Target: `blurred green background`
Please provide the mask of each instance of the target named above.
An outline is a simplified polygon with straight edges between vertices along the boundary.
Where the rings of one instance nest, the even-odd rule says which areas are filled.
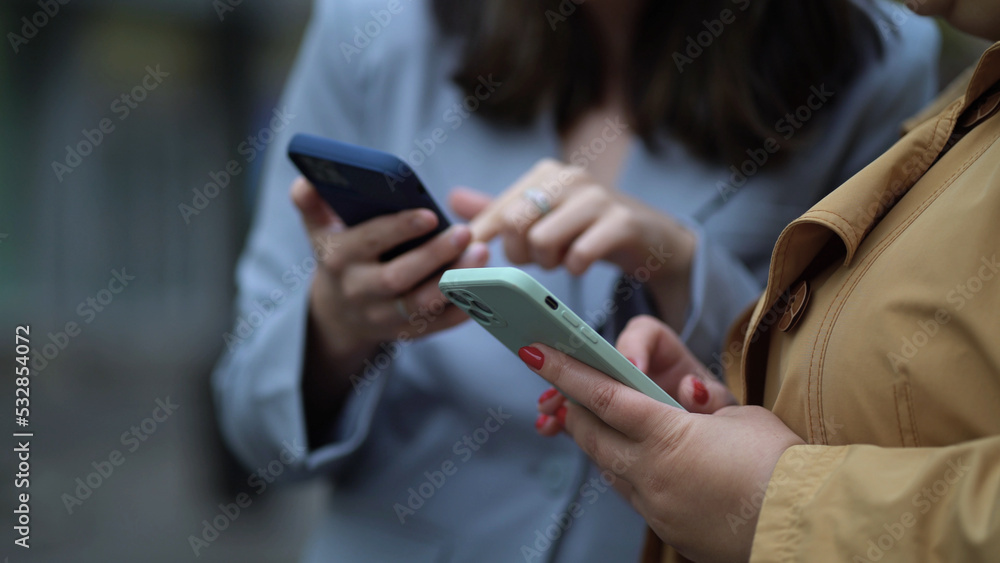
[[[54,16],[42,18],[38,1],[7,1],[0,4],[0,28],[6,36],[0,57],[0,235],[0,332],[2,366],[12,366],[14,326],[30,323],[34,348],[59,351],[33,375],[32,386],[31,550],[13,547],[11,512],[14,505],[12,439],[4,437],[0,506],[4,515],[0,553],[11,561],[187,561],[195,558],[187,536],[201,534],[204,520],[218,515],[218,503],[232,503],[251,473],[231,463],[218,437],[211,409],[208,378],[230,324],[233,268],[247,226],[261,157],[248,164],[239,145],[268,125],[311,7],[307,0],[273,2],[245,1],[219,14],[211,0],[69,1]],[[294,561],[323,495],[320,483],[263,492],[200,556],[199,561]],[[185,221],[177,206],[192,205],[194,188],[201,188],[233,158],[244,168],[205,208]],[[76,495],[76,477],[84,479],[117,448],[126,460],[69,514],[61,495]],[[115,126],[60,182],[52,162],[67,163],[67,147],[96,138],[102,118]],[[156,400],[169,398],[179,408],[137,445],[120,437],[152,416]],[[134,278],[119,294],[106,292],[115,271]],[[148,66],[166,73],[151,91],[141,91]],[[22,17],[45,22],[29,40]],[[3,405],[13,403],[13,378],[4,378]],[[13,50],[10,32],[28,39]],[[120,99],[138,87],[142,101]],[[69,321],[79,325],[78,335],[65,334]]]
[[[41,9],[37,1],[6,0],[0,7],[0,28],[7,36],[0,57],[0,320],[0,363],[13,367],[13,331],[17,324],[30,324],[35,348],[52,352],[32,378],[32,549],[13,548],[11,509],[14,505],[12,444],[3,446],[0,552],[12,561],[185,561],[195,558],[188,541],[245,487],[249,472],[236,466],[224,451],[213,421],[208,378],[230,324],[233,267],[248,224],[261,158],[248,163],[239,146],[268,125],[310,9],[309,1],[192,0],[70,1],[14,49],[9,33],[18,33]],[[323,501],[323,483],[310,483],[252,495],[253,503],[200,554],[199,561],[294,561]],[[986,45],[945,30],[941,81],[947,81],[975,59]],[[244,169],[197,214],[186,217],[178,209],[234,158]],[[126,458],[70,515],[63,500],[117,448]],[[151,415],[160,398],[180,406],[130,453],[120,438]],[[78,147],[107,118],[115,127],[60,180],[52,163],[67,164],[67,145]],[[148,66],[169,74],[125,115],[123,95],[142,85]],[[115,272],[135,277],[119,294],[107,291]],[[0,403],[12,402],[14,383],[8,377]],[[77,323],[79,334],[66,333],[67,323]]]

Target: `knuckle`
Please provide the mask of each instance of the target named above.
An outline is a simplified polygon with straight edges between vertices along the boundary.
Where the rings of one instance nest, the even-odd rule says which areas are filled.
[[[669,455],[680,447],[685,443],[685,436],[688,431],[688,425],[679,419],[672,417],[659,420],[658,422],[650,426],[650,431],[645,438],[650,444],[650,451],[657,452]]]
[[[650,328],[655,326],[659,323],[653,316],[646,314],[642,314],[631,319],[628,324],[636,327],[637,328]]]
[[[323,265],[325,269],[332,273],[338,274],[346,270],[348,264],[345,253],[339,250],[336,246],[332,246],[329,241],[317,241],[316,250],[317,257]]]
[[[546,358],[546,367],[551,366],[551,371],[550,371],[552,379],[549,381],[556,387],[561,387],[560,383],[567,378],[571,379],[573,375],[568,362],[558,354],[550,359]]]
[[[398,268],[387,266],[380,269],[378,276],[378,283],[386,292],[393,295],[397,295],[403,293],[408,289],[406,280]]]
[[[538,161],[531,170],[531,172],[538,173],[551,173],[559,170],[563,165],[557,160],[549,156]]]
[[[567,265],[571,267],[572,273],[579,275],[582,274],[584,269],[590,264],[594,262],[597,258],[592,250],[588,250],[573,246],[567,254],[566,259]]]
[[[603,467],[603,458],[601,454],[602,450],[602,446],[598,439],[596,433],[587,431],[577,437],[577,441],[581,449],[599,465]]]
[[[620,390],[618,386],[621,385],[609,379],[606,381],[599,381],[595,386],[592,392],[592,409],[598,417],[603,418],[605,414],[618,403]]]
[[[519,250],[514,251],[508,251],[507,256],[508,260],[511,264],[520,265],[527,264],[531,262],[530,258],[526,254]]]
[[[514,264],[523,264],[530,262],[530,255],[528,247],[520,236],[508,234],[504,236],[504,251],[510,262]]]
[[[363,229],[359,234],[359,246],[366,248],[376,248],[380,247],[383,239],[380,232],[379,232],[374,229]]]
[[[601,185],[596,183],[592,183],[581,187],[578,196],[589,204],[606,204],[612,199],[607,189]]]
[[[326,258],[322,261],[325,269],[330,273],[336,275],[342,275],[347,270],[348,264],[346,259],[341,254],[336,254]]]
[[[360,284],[347,280],[342,287],[342,292],[344,299],[350,302],[361,299],[365,295],[364,286]]]
[[[420,311],[428,311],[433,315],[441,314],[451,302],[438,291],[434,294],[426,295],[417,300],[416,309]]]
[[[537,265],[546,270],[551,270],[559,266],[559,262],[554,256],[554,255],[548,252],[537,252],[534,261]]]
[[[552,237],[544,230],[540,228],[534,228],[529,230],[526,237],[528,244],[533,248],[540,251],[551,252],[553,244]]]
[[[592,181],[586,173],[585,169],[577,165],[564,165],[562,168],[562,172],[566,179],[566,184],[577,185],[592,182]]]
[[[497,222],[499,228],[502,232],[509,233],[515,233],[518,235],[523,235],[538,217],[538,211],[532,208],[530,209],[522,205],[513,205],[507,208]]]
[[[363,312],[362,317],[369,326],[379,326],[385,321],[384,314],[380,313],[375,307],[367,307]]]
[[[667,478],[666,480],[661,471],[653,470],[645,470],[640,473],[639,480],[640,484],[638,488],[642,490],[647,496],[660,497],[668,493],[670,488]]]

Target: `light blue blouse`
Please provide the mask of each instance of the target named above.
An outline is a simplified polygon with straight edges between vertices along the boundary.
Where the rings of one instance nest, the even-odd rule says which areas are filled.
[[[387,347],[362,374],[327,443],[310,448],[281,473],[301,478],[322,475],[334,482],[334,492],[304,557],[307,561],[615,561],[636,559],[643,539],[644,522],[607,484],[568,438],[544,439],[534,433],[536,398],[547,386],[475,323],[468,322],[445,332]],[[287,191],[296,173],[283,152],[293,132],[308,132],[395,153],[407,159],[440,203],[457,184],[498,194],[541,158],[560,155],[559,141],[549,114],[525,129],[499,128],[480,118],[447,77],[458,59],[454,42],[439,36],[425,0],[320,0],[280,107],[295,117],[269,149],[254,223],[237,272],[239,314],[213,381],[222,428],[231,448],[252,469],[287,459],[307,442],[300,387],[307,313],[307,290],[316,263]],[[772,246],[783,226],[878,155],[897,138],[899,123],[934,93],[938,33],[931,22],[882,3],[878,17],[887,55],[867,68],[849,91],[824,92],[826,103],[813,98],[816,137],[811,147],[787,165],[757,165],[744,186],[732,193],[733,171],[694,160],[684,148],[667,137],[662,153],[653,154],[633,141],[617,185],[625,192],[692,225],[701,240],[694,264],[690,309],[682,337],[708,363],[734,316],[757,296],[765,280]],[[585,319],[599,322],[620,271],[600,263],[581,277],[532,267],[525,268]],[[501,248],[494,243],[490,266],[507,265]],[[775,124],[775,139],[788,133],[788,124]]]

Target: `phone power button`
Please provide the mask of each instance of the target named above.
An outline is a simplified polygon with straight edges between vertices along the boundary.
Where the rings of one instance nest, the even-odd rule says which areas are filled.
[[[568,313],[567,311],[563,311],[562,316],[566,321],[574,327],[578,328],[581,326],[579,322],[575,319],[574,319],[572,314]]]

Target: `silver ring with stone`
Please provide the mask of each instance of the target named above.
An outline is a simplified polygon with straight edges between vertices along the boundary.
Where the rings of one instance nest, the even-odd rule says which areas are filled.
[[[552,210],[550,198],[542,191],[537,189],[528,189],[523,194],[524,198],[534,204],[542,217]]]

